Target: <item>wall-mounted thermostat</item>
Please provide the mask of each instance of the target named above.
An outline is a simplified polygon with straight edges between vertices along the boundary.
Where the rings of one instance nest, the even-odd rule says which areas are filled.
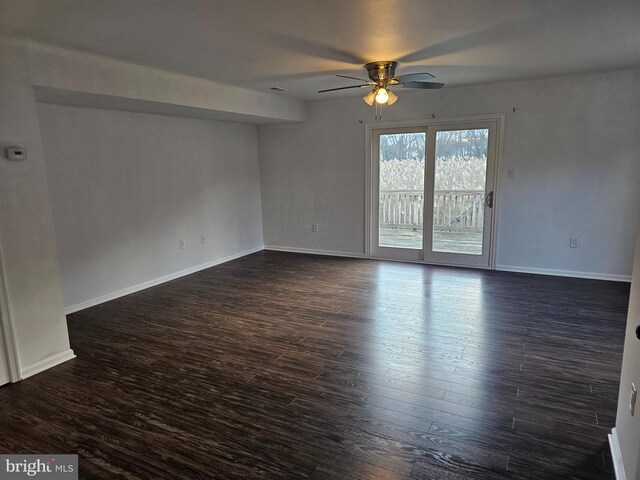
[[[13,146],[14,147],[5,147],[5,155],[8,160],[17,161],[26,160],[26,149],[21,147],[17,147]]]

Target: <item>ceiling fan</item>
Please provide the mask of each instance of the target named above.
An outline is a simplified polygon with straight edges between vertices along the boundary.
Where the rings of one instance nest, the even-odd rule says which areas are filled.
[[[438,89],[444,87],[443,83],[427,81],[436,77],[429,73],[416,73],[403,75],[396,77],[395,73],[398,63],[394,61],[377,61],[368,63],[365,66],[370,80],[366,80],[355,77],[343,75],[336,75],[339,77],[366,82],[363,84],[322,90],[317,93],[319,93],[356,88],[362,88],[373,87],[371,91],[362,98],[369,105],[373,105],[374,102],[378,105],[386,104],[391,105],[397,101],[398,97],[391,91],[390,87],[397,87],[421,89]]]

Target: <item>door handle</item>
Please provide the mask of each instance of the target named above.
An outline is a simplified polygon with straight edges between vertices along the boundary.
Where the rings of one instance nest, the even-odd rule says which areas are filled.
[[[494,197],[494,193],[495,192],[491,191],[486,195],[485,200],[485,205],[490,208],[494,207],[493,206]]]

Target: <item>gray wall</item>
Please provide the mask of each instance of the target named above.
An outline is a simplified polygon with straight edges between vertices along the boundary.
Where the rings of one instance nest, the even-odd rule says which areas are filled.
[[[44,104],[38,104],[53,217],[66,307],[77,307],[142,283],[262,246],[261,196],[258,157],[257,126],[251,125],[138,113]],[[185,240],[185,249],[180,249],[180,239]],[[201,235],[206,235],[206,244],[201,244]]]
[[[627,325],[620,385],[620,389],[615,429],[621,452],[627,480],[640,480],[640,399],[636,401],[635,415],[631,416],[629,406],[631,383],[634,382],[637,388],[640,388],[640,343],[636,337],[635,330],[640,323],[640,233],[637,239]]]
[[[431,92],[409,92],[400,90],[398,103],[384,110],[384,121],[487,114],[506,112],[504,151],[501,167],[497,259],[498,267],[518,267],[558,273],[592,274],[612,277],[630,275],[634,237],[640,217],[640,164],[638,160],[640,116],[640,71],[630,71],[444,89]],[[362,255],[364,251],[365,147],[365,126],[358,121],[373,122],[373,109],[357,98],[310,103],[307,123],[259,126],[265,245],[343,252]],[[569,235],[580,236],[580,248],[569,249]],[[505,173],[508,168],[514,169],[515,178],[507,180]],[[319,233],[311,232],[311,223],[319,223]]]
[[[73,353],[70,349],[62,297],[47,188],[45,169],[36,105],[24,49],[18,45],[0,38],[0,148],[11,145],[23,146],[27,151],[27,160],[12,163],[0,157],[0,284],[0,315],[5,325],[4,336],[15,339],[15,349],[10,348],[12,369],[15,377],[25,377],[73,357]]]

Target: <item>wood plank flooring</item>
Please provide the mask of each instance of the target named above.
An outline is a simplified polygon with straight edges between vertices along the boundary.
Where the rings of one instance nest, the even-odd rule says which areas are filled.
[[[629,290],[628,284],[387,262],[262,252],[68,316],[71,344],[78,358],[17,384],[0,388],[0,451],[20,453],[80,453],[80,478],[95,479],[405,479],[614,479],[606,435],[614,424]]]

